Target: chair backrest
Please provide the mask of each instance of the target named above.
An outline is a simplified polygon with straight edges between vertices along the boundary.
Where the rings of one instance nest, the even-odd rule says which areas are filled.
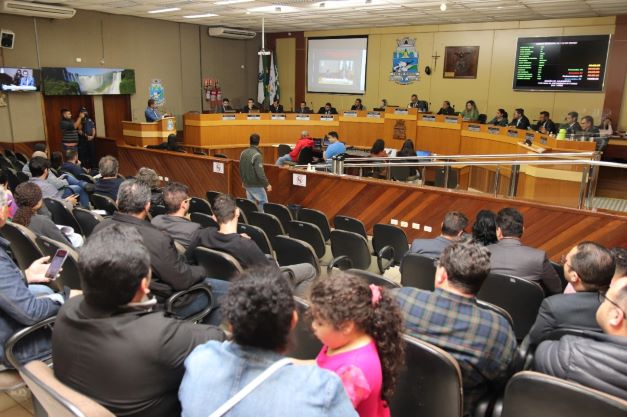
[[[366,239],[368,239],[367,233],[364,224],[359,220],[355,218],[347,216],[340,215],[336,215],[333,222],[336,229],[344,230],[359,234]]]
[[[100,215],[79,207],[75,207],[73,210],[73,214],[75,218],[80,225],[82,230],[85,237],[89,237],[94,229],[103,219]]]
[[[29,158],[25,155],[24,154],[19,152],[15,152],[16,158],[17,160],[21,161],[25,164],[28,164],[29,160]]]
[[[196,212],[192,212],[194,213],[190,213],[190,221],[200,224],[202,228],[212,227],[213,228],[219,228],[219,224],[214,220],[212,216],[204,213]]]
[[[26,227],[15,223],[6,223],[0,230],[0,234],[6,239],[10,241],[11,250],[19,268],[23,270],[27,269],[34,261],[44,256],[44,255],[36,242],[36,235]]]
[[[504,317],[508,322],[513,329],[513,320],[510,314],[504,309],[498,306],[483,300],[477,299],[476,298],[477,305],[482,308],[488,310],[490,310]]]
[[[278,218],[282,225],[284,230],[287,231],[289,222],[293,220],[292,215],[289,209],[285,205],[274,203],[265,203],[263,209],[265,213],[271,214]]]
[[[6,156],[0,154],[0,168],[4,170],[9,169],[15,169],[14,165],[13,164]]]
[[[413,287],[425,290],[432,291],[434,290],[434,283],[436,268],[434,264],[434,259],[417,253],[407,253],[403,258],[400,265],[401,279],[401,286]]]
[[[264,231],[272,243],[274,237],[280,235],[286,235],[280,222],[274,215],[266,213],[260,212],[252,212],[247,215],[249,224],[257,226],[264,230]]]
[[[315,224],[319,228],[321,232],[325,242],[330,239],[330,233],[331,229],[327,218],[325,214],[321,211],[315,209],[307,208],[300,208],[298,215],[298,220],[309,223]]]
[[[627,401],[576,383],[535,372],[523,371],[513,376],[507,385],[504,398],[502,417],[587,417],[592,416],[615,417],[623,417],[627,415]]]
[[[30,180],[29,176],[25,173],[21,171],[17,171],[16,174],[18,180],[18,184],[25,183],[23,182],[27,182]]]
[[[264,254],[270,255],[274,257],[273,247],[269,239],[264,230],[257,226],[250,224],[238,223],[237,228],[237,233],[245,233],[254,241]]]
[[[212,205],[216,197],[222,194],[224,194],[220,192],[211,190],[206,192],[207,201]]]
[[[458,363],[449,353],[435,346],[408,335],[404,335],[405,345],[405,364],[397,380],[396,391],[390,402],[392,416],[413,417],[436,416],[461,417],[463,412],[462,375]]]
[[[298,162],[296,162],[300,165],[305,165],[311,163],[313,160],[313,148],[311,147],[305,147],[300,150],[298,157]]]
[[[74,216],[70,208],[67,207],[64,202],[53,198],[44,198],[44,202],[47,208],[51,212],[52,219],[55,224],[68,226],[72,228],[74,232],[82,235],[83,233],[82,229],[79,223]]]
[[[163,215],[167,214],[167,211],[165,206],[160,204],[155,204],[150,206],[150,213],[152,217],[155,217],[159,215]]]
[[[78,255],[74,249],[64,243],[58,242],[45,236],[37,236],[37,243],[45,254],[52,259],[58,249],[61,249],[67,251],[68,255],[63,265],[59,280],[61,280],[54,283],[61,289],[65,286],[70,288],[79,290],[82,289],[81,281],[78,266]]]
[[[15,189],[20,183],[19,179],[18,179],[16,170],[15,170],[11,168],[5,168],[7,169],[3,169],[3,171],[7,177],[9,188],[12,192],[15,192]]]
[[[90,195],[90,199],[92,204],[96,209],[105,211],[109,214],[112,214],[118,210],[116,203],[113,199],[107,196],[95,193]]]
[[[487,120],[487,115],[485,114],[479,114],[478,118],[478,122],[481,124],[485,124]]]
[[[409,176],[410,176],[411,172],[411,168],[408,166],[394,166],[396,167],[391,167],[390,175],[391,179],[399,181],[406,181]]]
[[[192,197],[190,201],[189,212],[192,213],[196,212],[203,213],[209,215],[213,214],[210,203],[206,200],[202,198],[196,197]]]
[[[293,357],[299,359],[315,359],[318,354],[321,350],[323,345],[315,336],[311,328],[311,320],[308,314],[309,304],[305,300],[298,297],[294,297],[297,311],[299,318],[297,325],[292,331],[286,356]]]
[[[490,273],[484,282],[477,295],[477,298],[494,304],[504,309],[511,315],[514,324],[513,329],[518,340],[522,340],[526,336],[536,319],[539,308],[544,298],[544,292],[539,284],[521,278],[504,275]]]
[[[280,144],[279,143],[277,153],[278,151],[278,157],[284,156],[285,155],[291,152],[291,150],[292,150],[290,146],[286,144]]]
[[[354,269],[350,268],[346,272],[354,275],[364,280],[369,284],[373,284],[389,289],[400,288],[401,285],[381,275],[359,269]]]
[[[404,231],[398,226],[387,224],[375,224],[373,227],[373,238],[372,242],[374,251],[379,252],[384,247],[388,245],[392,246],[394,249],[394,264],[399,266],[404,256],[408,251],[409,247],[407,237]]]
[[[78,179],[92,184],[95,184],[95,179],[90,175],[85,173],[81,173]]]
[[[252,201],[248,199],[244,198],[237,198],[235,199],[237,207],[239,207],[241,211],[245,214],[247,221],[249,221],[249,215],[250,213],[259,211],[259,209],[256,204]]]
[[[447,184],[446,188],[453,189],[457,188],[458,184],[458,169],[451,168],[449,172]],[[436,169],[435,184],[436,187],[445,187],[445,168]]]
[[[366,239],[362,236],[360,234],[348,231],[335,229],[336,230],[331,231],[331,248],[334,259],[341,256],[346,256],[350,259],[353,268],[366,270],[369,268],[371,261],[371,256]]]
[[[312,247],[307,242],[286,236],[279,235],[274,238],[272,242],[275,251],[277,263],[281,266],[287,266],[302,263],[307,263],[312,265],[316,270],[316,275],[320,276],[320,265],[317,257]]]
[[[294,238],[307,242],[314,250],[316,255],[319,259],[323,257],[326,251],[325,241],[319,227],[312,223],[296,220],[294,220],[289,222],[287,229],[289,235]]]
[[[553,261],[550,261],[552,266],[560,279],[562,286],[562,290],[564,290],[568,284],[568,282],[565,278],[564,271],[564,265]]]
[[[31,361],[20,369],[20,374],[27,384],[36,399],[47,412],[49,416],[60,417],[115,417],[115,415],[92,399],[70,388],[59,381],[54,375],[53,370],[41,361]]]
[[[198,264],[204,267],[207,273],[207,276],[216,279],[229,280],[234,276],[242,271],[242,268],[238,261],[232,256],[226,253],[202,247],[195,247],[193,253]]]

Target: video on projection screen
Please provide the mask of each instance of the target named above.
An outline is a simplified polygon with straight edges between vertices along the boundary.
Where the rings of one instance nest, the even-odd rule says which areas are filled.
[[[343,37],[341,38],[314,38],[308,39],[308,80],[307,91],[313,93],[331,93],[364,94],[366,85],[366,70],[368,37]]]

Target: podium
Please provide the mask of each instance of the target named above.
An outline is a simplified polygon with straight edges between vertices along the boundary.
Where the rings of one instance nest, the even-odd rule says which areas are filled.
[[[135,146],[157,145],[161,143],[166,142],[169,135],[177,133],[176,128],[176,119],[173,117],[166,117],[156,122],[149,122],[151,123],[142,122],[122,121],[123,133],[124,140],[128,145]]]

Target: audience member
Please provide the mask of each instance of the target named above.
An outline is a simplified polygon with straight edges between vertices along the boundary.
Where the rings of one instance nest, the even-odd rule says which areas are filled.
[[[60,168],[63,171],[72,175],[77,179],[79,179],[81,175],[86,173],[81,167],[81,163],[78,159],[78,155],[77,151],[73,149],[69,149],[66,153],[66,159],[63,163]]]
[[[239,165],[240,177],[248,199],[254,201],[258,206],[260,211],[263,211],[264,204],[268,202],[267,192],[272,192],[272,188],[265,174],[263,164],[263,155],[259,149],[260,137],[257,133],[252,133],[249,139],[250,147],[243,151],[240,156],[240,161]]]
[[[406,139],[403,144],[401,148],[396,155],[398,157],[416,157],[417,155],[415,150],[413,141],[410,139]],[[420,174],[416,167],[410,167],[410,176],[408,177],[408,181],[410,178],[414,179],[420,178]],[[415,162],[415,160],[404,161],[407,162]]]
[[[508,114],[505,110],[501,108],[497,110],[495,117],[491,120],[490,120],[488,124],[490,125],[497,126],[507,126],[508,124]]]
[[[150,191],[147,185],[134,179],[124,181],[120,186],[117,201],[119,210],[113,216],[97,225],[93,233],[116,224],[122,224],[134,227],[140,234],[146,247],[150,253],[152,274],[150,289],[157,297],[158,301],[162,303],[176,291],[187,290],[192,286],[203,281],[211,286],[215,297],[219,300],[225,294],[228,287],[228,282],[209,278],[205,278],[206,272],[201,266],[193,266],[186,263],[184,256],[179,254],[175,247],[173,239],[145,220],[150,208]],[[190,316],[206,307],[209,300],[204,292],[183,297],[177,309],[177,314],[184,318]],[[219,323],[219,308],[212,313],[212,323]]]
[[[472,229],[472,236],[474,241],[484,246],[487,246],[498,242],[496,231],[496,214],[490,210],[480,210],[477,214]]]
[[[615,285],[618,281],[624,279],[622,278],[627,278],[627,249],[620,247],[614,247],[611,251],[615,261],[615,269],[611,284],[611,285]]]
[[[28,180],[38,186],[41,190],[44,198],[55,198],[64,199],[73,205],[77,204],[77,199],[73,189],[64,185],[62,188],[57,189],[51,182],[47,181],[50,163],[47,159],[38,156],[33,158],[29,162],[29,169],[32,175],[31,179]]]
[[[534,130],[544,134],[553,134],[553,135],[557,134],[557,128],[554,122],[550,118],[550,113],[547,111],[540,111],[539,118]]]
[[[177,394],[184,372],[184,360],[195,347],[212,339],[224,340],[223,332],[216,328],[165,317],[162,312],[154,312],[155,300],[150,298],[151,254],[145,246],[146,240],[132,227],[118,223],[92,234],[80,253],[79,264],[84,294],[68,301],[57,317],[52,339],[54,370],[55,376],[63,383],[95,400],[115,414],[136,417],[168,417],[180,415],[181,409]]]
[[[498,212],[496,221],[498,242],[487,247],[491,253],[491,272],[499,274],[514,276],[539,283],[548,295],[555,294],[562,292],[561,282],[555,270],[548,259],[545,252],[522,244],[521,239],[524,230],[523,215],[514,208],[504,208]]]
[[[101,177],[97,179],[94,192],[99,194],[107,196],[113,199],[117,199],[118,190],[124,179],[118,177],[119,163],[115,157],[108,155],[101,158],[99,162],[99,169]]]
[[[325,160],[329,161],[335,156],[346,152],[346,147],[344,143],[339,140],[339,134],[335,131],[330,131],[326,136],[329,142],[329,144],[326,149],[323,155]]]
[[[242,109],[242,113],[252,113],[259,112],[259,108],[255,102],[253,98],[248,98],[246,106]]]
[[[292,151],[278,158],[275,165],[282,166],[288,162],[297,162],[300,153],[303,148],[313,148],[314,143],[312,138],[309,135],[308,131],[305,130],[301,132],[300,137]]]
[[[598,295],[598,291],[607,291],[614,272],[615,262],[609,250],[593,242],[582,242],[571,249],[565,258],[564,267],[564,275],[567,281],[574,287],[575,293],[569,294],[558,294],[544,299],[539,310],[537,319],[530,331],[528,337],[531,345],[537,345],[554,331],[561,328],[571,328],[595,331],[601,331],[595,319],[595,314],[600,304]]]
[[[313,320],[312,326],[314,334],[323,343],[323,347],[315,360],[319,367],[335,372],[341,379],[345,389],[360,417],[390,417],[390,410],[388,404],[393,395],[397,377],[403,362],[402,318],[396,302],[387,291],[374,284],[369,285],[360,278],[344,273],[339,273],[328,279],[318,281],[311,290],[311,313]]]
[[[365,110],[365,108],[362,103],[362,101],[360,98],[356,98],[354,103],[351,107],[352,112],[353,111],[358,110]]]
[[[187,185],[176,182],[170,182],[163,190],[163,199],[167,214],[155,216],[151,221],[153,225],[170,236],[171,238],[180,243],[185,247],[189,246],[200,228],[200,224],[191,221],[188,216],[188,212],[191,198],[189,197]]]
[[[331,115],[338,114],[336,108],[332,107],[331,103],[327,102],[325,105],[325,106],[319,108],[318,113],[318,114],[327,115]]]
[[[441,226],[441,235],[433,239],[415,239],[412,243],[409,251],[433,258],[439,258],[443,250],[450,245],[460,240],[468,223],[467,217],[462,213],[458,211],[449,211],[445,216]]]
[[[227,195],[220,195],[215,198],[212,206],[215,217],[219,225],[219,229],[209,228],[200,230],[195,236],[189,247],[188,252],[190,257],[197,245],[227,253],[234,257],[244,269],[260,266],[271,265],[278,269],[275,262],[267,257],[252,239],[246,235],[237,234],[237,227],[240,211],[233,199]],[[287,266],[280,269],[290,276],[296,292],[300,295],[306,294],[317,272],[311,264],[304,263]]]
[[[63,164],[63,155],[62,153],[58,151],[53,151],[50,160],[50,168],[56,172],[58,173],[61,168]]]
[[[572,111],[567,114],[567,116],[565,119],[566,123],[566,127],[565,127],[567,135],[571,135],[578,134],[582,129],[579,123],[578,122],[578,112]]]
[[[596,313],[596,321],[603,330],[603,334],[590,333],[585,337],[567,335],[556,341],[545,341],[540,344],[534,355],[534,366],[537,371],[572,381],[627,400],[627,280],[622,280],[611,286],[607,293],[599,293],[600,305]]]
[[[55,315],[67,297],[63,294],[55,294],[51,288],[44,285],[36,285],[51,282],[45,275],[49,266],[47,262],[49,257],[41,258],[32,263],[29,268],[22,273],[9,254],[10,242],[0,236],[0,291],[1,295],[0,300],[0,360],[4,366],[11,366],[6,360],[4,348],[6,340],[19,330]],[[31,335],[15,346],[14,354],[19,363],[26,363],[32,360],[47,358],[50,354],[50,331],[45,329]],[[6,224],[8,217],[7,195],[5,191],[0,190],[0,228]]]
[[[508,320],[503,316],[489,309],[483,308],[477,304],[476,296],[490,270],[490,252],[486,247],[470,242],[459,242],[445,248],[439,261],[435,277],[435,288],[434,292],[408,287],[391,290],[396,296],[404,317],[406,330],[410,335],[435,345],[449,352],[459,363],[462,373],[464,396],[464,408],[469,415],[477,400],[506,381],[510,374],[517,347],[515,336]]]
[[[529,119],[525,116],[524,111],[524,109],[520,108],[516,108],[514,112],[514,115],[511,122],[510,121],[509,126],[515,127],[519,129],[525,129],[525,130],[530,127],[530,123]]]
[[[385,149],[385,143],[383,139],[376,139],[371,148],[369,156],[374,158],[387,157],[389,156]],[[387,178],[387,167],[378,167],[373,169],[373,176],[376,178]]]
[[[282,355],[288,347],[290,333],[299,319],[289,283],[274,270],[269,268],[249,270],[234,281],[224,305],[225,314],[234,341],[220,343],[213,340],[196,348],[185,361],[186,370],[179,392],[183,417],[204,417],[211,414],[269,367],[286,358]],[[272,377],[266,380],[235,405],[231,414],[241,415],[318,417],[357,417],[338,376],[315,366],[283,366],[278,369]]]
[[[269,109],[271,113],[283,113],[284,111],[283,105],[279,103],[279,98],[274,97],[272,104],[270,105]]]
[[[302,114],[309,114],[312,112],[310,108],[307,106],[305,101],[301,101],[298,110],[297,108],[297,113]]]
[[[138,171],[135,178],[140,181],[148,185],[151,191],[151,205],[163,205],[163,193],[161,187],[160,189],[161,181],[157,173],[153,169],[145,167],[141,167]]]
[[[455,109],[451,106],[449,101],[445,99],[442,106],[437,113],[439,115],[454,115],[456,114]]]
[[[465,108],[460,114],[463,118],[464,121],[478,121],[480,113],[474,101],[470,100],[465,103]]]

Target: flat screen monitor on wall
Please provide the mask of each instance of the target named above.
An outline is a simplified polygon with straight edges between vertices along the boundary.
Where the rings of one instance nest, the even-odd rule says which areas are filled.
[[[366,71],[368,38],[367,36],[354,37],[308,38],[307,92],[316,93],[364,94],[366,87]]]
[[[18,68],[4,67],[0,67],[0,81],[1,91],[6,92],[34,92],[39,91],[40,85],[40,71],[36,69],[20,67]]]
[[[587,35],[581,36],[518,38],[514,75],[513,88],[518,90],[575,91],[602,91],[603,87],[610,35]]]
[[[130,69],[102,68],[87,68],[65,67],[56,68],[48,67],[42,68],[43,89],[44,95],[109,95],[134,94],[136,90],[135,85],[135,75],[134,70]]]

